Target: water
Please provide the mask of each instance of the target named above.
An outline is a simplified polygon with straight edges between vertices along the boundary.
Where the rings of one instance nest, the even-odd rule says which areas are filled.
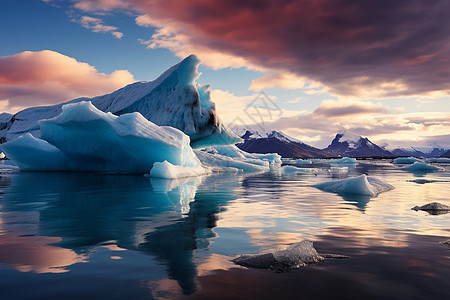
[[[410,210],[414,206],[436,201],[450,206],[450,165],[441,165],[442,171],[430,173],[412,173],[401,170],[387,162],[378,161],[349,166],[348,172],[336,169],[328,173],[329,165],[318,165],[316,174],[284,176],[276,172],[261,174],[226,174],[174,181],[152,179],[140,176],[108,176],[97,174],[51,173],[18,173],[4,165],[0,177],[0,294],[2,299],[62,299],[97,298],[158,299],[339,299],[449,299],[450,250],[439,242],[450,239],[450,214],[436,215]],[[280,248],[305,239],[312,240],[318,252],[350,255],[349,259],[333,260],[281,274],[265,270],[245,269],[230,262],[237,254],[259,253],[275,248]],[[361,174],[378,177],[396,188],[375,198],[327,193],[310,186],[316,183]],[[431,179],[439,182],[420,184],[409,180]]]

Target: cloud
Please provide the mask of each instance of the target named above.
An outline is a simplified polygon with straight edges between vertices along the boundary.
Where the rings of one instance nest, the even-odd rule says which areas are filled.
[[[299,77],[322,83],[334,94],[366,97],[390,97],[438,92],[449,96],[450,83],[447,79],[450,75],[449,45],[450,23],[447,13],[450,9],[450,2],[445,0],[428,1],[424,0],[337,1],[331,0],[312,1],[308,0],[253,1],[193,0],[189,1],[171,0],[88,1],[84,0],[76,3],[77,7],[85,10],[132,9],[146,16],[147,22],[140,17],[137,23],[158,27],[158,32],[145,44],[152,48],[160,47],[169,49],[179,56],[184,56],[188,53],[198,53],[206,63],[214,67],[242,66],[295,74]]]
[[[368,101],[336,100],[330,99],[328,100],[323,100],[318,108],[314,112],[315,114],[327,117],[345,117],[354,115],[373,114],[384,114],[388,112],[381,103],[376,104],[372,102]]]
[[[118,27],[103,24],[103,20],[97,18],[86,16],[82,16],[81,18],[73,20],[78,23],[79,23],[85,28],[92,30],[93,32],[100,33],[111,33],[115,38],[120,39],[125,35],[121,32],[117,31]]]
[[[434,142],[442,145],[449,144],[443,142],[450,129],[450,113],[435,113],[431,112],[400,114],[387,113],[385,108],[378,104],[367,102],[361,108],[360,103],[347,100],[324,100],[315,112],[306,112],[294,115],[284,116],[266,125],[266,127],[275,130],[280,130],[307,143],[323,148],[329,144],[336,133],[341,130],[347,130],[369,138],[375,142],[385,142],[392,144],[428,145]],[[344,102],[350,105],[340,105]],[[439,138],[436,136],[444,136]]]
[[[317,87],[317,84],[312,84],[305,78],[300,77],[292,73],[277,73],[273,74],[268,74],[258,78],[252,81],[250,85],[249,90],[258,91],[270,88],[297,89],[302,89],[307,87],[310,88]]]
[[[81,10],[86,11],[108,10],[117,9],[117,8],[128,9],[131,5],[125,0],[79,0],[75,3],[74,7]]]
[[[103,73],[99,73],[94,67],[86,63],[79,62],[75,59],[53,51],[47,50],[34,52],[30,51],[23,52],[10,56],[0,57],[0,100],[8,100],[8,111],[16,111],[21,108],[29,106],[42,105],[48,105],[83,96],[91,97],[111,92],[126,85],[135,81],[131,73],[126,70],[117,70],[109,75]]]

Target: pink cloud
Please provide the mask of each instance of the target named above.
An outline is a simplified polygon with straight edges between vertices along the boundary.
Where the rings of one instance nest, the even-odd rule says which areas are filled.
[[[94,32],[99,33],[97,32],[104,33],[111,33],[115,38],[120,39],[123,37],[123,33],[118,31],[117,32],[118,27],[103,24],[103,20],[96,18],[87,16],[83,16],[79,19],[74,21],[81,24],[83,27],[91,30]]]
[[[44,50],[35,52],[29,51],[22,52],[11,56],[0,57],[0,100],[8,101],[8,106],[7,110],[11,111],[17,109],[28,106],[43,105],[48,105],[83,96],[87,96],[91,97],[113,91],[135,81],[131,73],[126,70],[117,70],[110,74],[99,73],[94,67],[86,63],[80,62],[73,58],[50,50]]]

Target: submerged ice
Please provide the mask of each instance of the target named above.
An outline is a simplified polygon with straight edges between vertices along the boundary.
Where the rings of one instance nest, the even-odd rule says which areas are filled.
[[[325,182],[314,185],[314,187],[318,188],[325,191],[337,193],[345,193],[365,195],[375,197],[379,194],[393,189],[395,188],[391,185],[386,183],[374,177],[369,177],[364,174],[359,176],[345,179]]]

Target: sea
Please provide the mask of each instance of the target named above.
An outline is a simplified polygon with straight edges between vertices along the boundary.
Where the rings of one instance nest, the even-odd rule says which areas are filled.
[[[409,172],[387,160],[361,160],[356,164],[334,167],[324,161],[300,167],[313,170],[299,174],[285,174],[277,169],[264,173],[226,173],[174,180],[157,179],[139,175],[81,173],[60,173],[20,172],[8,162],[0,163],[0,296],[1,300],[18,299],[450,299],[450,248],[445,242],[450,239],[450,214],[431,214],[425,211],[414,211],[412,207],[437,202],[450,206],[450,164],[434,164],[441,169],[431,172]],[[312,241],[317,252],[344,255],[349,258],[333,259],[280,273],[267,269],[251,269],[234,264],[231,260],[242,254],[263,254],[304,240]],[[396,188],[375,197],[352,194],[337,194],[316,189],[313,184],[361,175],[376,177]]]

